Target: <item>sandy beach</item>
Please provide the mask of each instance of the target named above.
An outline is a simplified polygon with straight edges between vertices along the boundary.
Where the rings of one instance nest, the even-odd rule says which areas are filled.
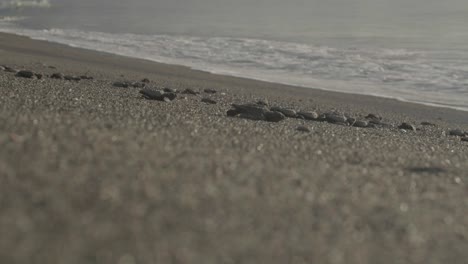
[[[41,78],[22,78],[11,72],[0,70],[0,263],[205,263],[393,263],[465,263],[468,258],[468,142],[462,141],[463,136],[449,135],[455,130],[468,131],[468,112],[432,107],[389,99],[304,88],[212,74],[187,68],[84,50],[8,34],[0,34],[0,65],[41,74]],[[383,125],[363,128],[317,120],[286,118],[278,123],[226,116],[232,104],[255,103],[260,100],[274,106],[319,114],[342,113],[357,120],[368,120],[369,114],[380,117]],[[145,87],[153,89],[177,89],[177,97],[171,102],[145,99],[140,92],[141,88],[114,86],[115,82],[138,82],[145,78],[149,80]],[[89,76],[78,81],[49,78],[55,73],[72,76]],[[403,122],[413,125],[416,130],[398,128]],[[179,93],[189,88],[200,93],[195,95]],[[201,102],[209,97],[215,104]]]

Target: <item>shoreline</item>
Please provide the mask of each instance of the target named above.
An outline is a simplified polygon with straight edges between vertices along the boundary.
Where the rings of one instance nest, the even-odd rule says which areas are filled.
[[[411,100],[397,97],[398,96],[387,96],[375,94],[361,93],[341,91],[336,89],[330,89],[318,87],[313,87],[305,85],[297,84],[289,84],[285,82],[280,82],[270,81],[266,79],[251,77],[246,77],[241,74],[232,74],[213,71],[202,69],[197,69],[190,66],[161,62],[154,60],[129,56],[121,54],[91,49],[83,48],[69,44],[64,44],[56,42],[50,42],[47,40],[37,38],[33,38],[29,36],[23,35],[18,35],[10,33],[6,33],[0,32],[0,34],[8,34],[27,38],[31,40],[44,41],[53,44],[61,45],[72,48],[77,49],[81,49],[87,51],[98,52],[107,54],[115,56],[119,56],[131,59],[157,63],[164,65],[168,65],[181,67],[185,67],[191,70],[205,72],[211,74],[245,79],[252,80],[274,84],[279,84],[291,87],[295,87],[333,92],[361,96],[359,95],[368,96],[396,100],[402,102],[410,103],[433,107],[451,109],[459,111],[468,112],[468,107],[446,105],[438,103],[430,102],[423,102],[415,100]]]
[[[394,264],[396,259],[402,263],[461,263],[468,258],[468,219],[466,215],[468,179],[468,144],[461,135],[453,135],[456,128],[462,134],[468,132],[467,112],[403,102],[390,99],[317,90],[212,74],[179,66],[169,65],[69,47],[0,33],[0,64],[30,72],[16,73],[0,70],[0,189],[1,196],[0,227],[0,263],[208,263],[267,263]],[[356,126],[357,121],[365,121],[367,125]]]

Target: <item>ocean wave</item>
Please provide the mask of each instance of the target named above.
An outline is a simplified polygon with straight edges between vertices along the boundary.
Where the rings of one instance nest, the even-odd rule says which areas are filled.
[[[44,30],[29,30],[0,24],[0,30],[67,45],[172,64],[177,64],[211,72],[307,87],[312,87],[351,93],[368,94],[386,97],[399,98],[403,100],[421,103],[437,104],[454,108],[468,110],[468,69],[462,55],[459,59],[451,53],[450,60],[440,54],[435,55],[430,52],[399,49],[367,48],[338,48],[297,43],[255,39],[216,37],[204,37],[159,35],[116,34],[75,30],[52,29]]]
[[[32,8],[50,8],[51,4],[49,0],[11,0],[9,1],[8,0],[0,2],[0,10],[3,9],[13,9]]]

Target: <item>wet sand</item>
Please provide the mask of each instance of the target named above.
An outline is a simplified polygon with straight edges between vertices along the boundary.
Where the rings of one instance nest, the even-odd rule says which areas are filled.
[[[6,34],[0,34],[0,64],[44,74],[41,80],[16,77],[14,73],[0,71],[0,263],[463,263],[468,257],[468,196],[468,143],[447,134],[456,127],[468,132],[468,113],[454,110],[401,102],[389,99],[302,88],[212,74],[187,68],[78,49]],[[321,113],[336,110],[361,119],[370,113],[382,116],[391,127],[360,128],[292,118],[276,123],[225,116],[232,103],[251,103],[264,99],[273,105]],[[137,88],[120,88],[112,86],[115,81],[138,81],[144,78],[150,79],[149,87],[166,87],[181,90],[189,88],[200,91],[200,95],[179,95],[172,103],[144,99]],[[75,76],[88,75],[92,80],[71,81],[52,79],[47,76],[57,72]],[[396,128],[403,122],[413,123],[420,130],[406,131]],[[200,101],[205,97],[215,100],[218,104],[207,104]],[[310,128],[310,133],[295,130],[302,125]],[[204,93],[203,89],[215,89],[215,94]],[[421,126],[423,120],[437,126]]]

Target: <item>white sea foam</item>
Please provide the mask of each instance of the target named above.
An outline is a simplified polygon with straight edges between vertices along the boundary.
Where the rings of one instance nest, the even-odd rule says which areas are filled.
[[[468,110],[468,67],[465,59],[453,54],[447,55],[421,51],[413,51],[401,49],[363,49],[353,48],[343,49],[294,43],[242,38],[200,37],[161,35],[113,34],[108,33],[58,29],[40,30],[22,29],[3,21],[0,25],[0,31],[8,32],[78,47],[174,64],[185,65],[193,68],[217,73],[282,83],[344,92],[375,95],[385,97],[398,98],[402,100]]]
[[[0,1],[0,10],[3,9],[12,9],[31,8],[47,8],[51,7],[51,4],[49,0],[4,0]]]

